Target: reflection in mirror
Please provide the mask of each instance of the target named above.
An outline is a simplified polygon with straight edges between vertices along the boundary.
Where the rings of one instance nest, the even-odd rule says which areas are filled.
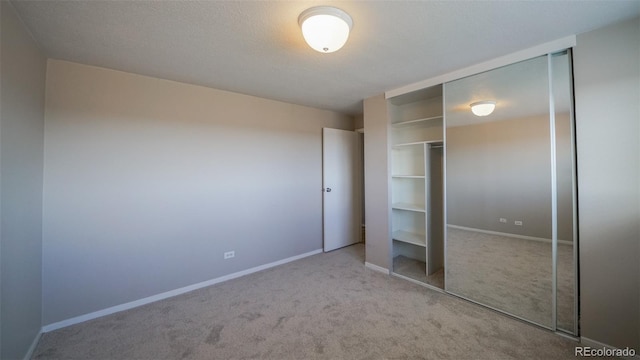
[[[551,146],[548,59],[544,56],[447,83],[445,89],[446,155],[446,291],[549,328],[554,328],[554,273],[552,251],[552,215]],[[481,117],[473,115],[468,104],[484,100],[496,101],[495,109],[491,114]]]

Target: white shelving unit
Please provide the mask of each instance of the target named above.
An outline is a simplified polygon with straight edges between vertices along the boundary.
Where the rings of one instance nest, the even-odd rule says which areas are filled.
[[[389,99],[389,110],[391,130],[391,145],[392,237],[394,257],[394,273],[407,276],[416,279],[416,274],[403,274],[395,265],[397,257],[414,262],[411,264],[423,264],[422,281],[428,282],[427,277],[443,269],[442,206],[442,152],[443,138],[443,127],[442,86],[437,86],[415,94]]]
[[[403,127],[409,125],[417,124],[423,122],[435,120],[440,120],[440,122],[443,118],[444,117],[440,115],[440,116],[429,117],[417,119],[401,121],[400,122],[392,123],[392,127],[397,128]]]
[[[417,246],[426,247],[425,236],[423,235],[401,230],[395,230],[392,235],[394,240],[412,244]]]

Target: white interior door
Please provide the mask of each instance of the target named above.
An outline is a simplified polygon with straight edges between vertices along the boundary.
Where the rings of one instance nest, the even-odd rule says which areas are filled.
[[[360,185],[358,136],[356,132],[336,129],[323,128],[323,217],[324,251],[326,252],[356,243],[360,241]]]

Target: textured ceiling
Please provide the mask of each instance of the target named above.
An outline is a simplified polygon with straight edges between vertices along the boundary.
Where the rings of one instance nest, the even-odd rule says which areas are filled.
[[[382,92],[569,35],[580,33],[640,15],[640,1],[442,1],[405,2],[393,1],[130,1],[14,1],[13,5],[48,57],[189,83],[352,114],[362,113],[362,99]],[[348,12],[354,20],[353,32],[344,49],[332,54],[316,53],[304,43],[296,18],[304,10],[315,5],[334,5]]]

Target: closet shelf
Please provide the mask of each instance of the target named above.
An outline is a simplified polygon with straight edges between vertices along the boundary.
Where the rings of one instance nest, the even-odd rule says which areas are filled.
[[[418,179],[425,179],[425,176],[423,175],[392,175],[393,178],[401,178]]]
[[[443,116],[437,116],[433,117],[429,117],[417,119],[407,120],[409,121],[403,121],[391,124],[393,128],[408,126],[425,122],[428,122],[434,120],[443,119]]]
[[[432,140],[416,142],[404,143],[395,144],[394,143],[393,148],[397,148],[401,147],[410,146],[420,145],[429,144],[441,145],[443,144],[443,140],[439,139],[440,140]]]
[[[414,233],[402,230],[398,230],[393,232],[392,236],[393,240],[408,243],[419,246],[426,247],[426,236],[423,234]]]
[[[420,205],[407,203],[397,202],[399,203],[393,203],[392,206],[393,209],[420,212],[426,212],[424,205]]]

